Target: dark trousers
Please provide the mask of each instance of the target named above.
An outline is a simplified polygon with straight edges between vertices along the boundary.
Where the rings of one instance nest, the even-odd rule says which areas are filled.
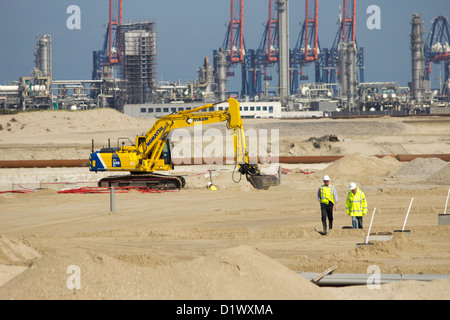
[[[333,211],[334,205],[331,201],[327,204],[321,203],[321,218],[323,226],[323,230],[326,231],[327,229],[327,217],[329,222],[329,227],[330,231],[332,229],[333,219]]]

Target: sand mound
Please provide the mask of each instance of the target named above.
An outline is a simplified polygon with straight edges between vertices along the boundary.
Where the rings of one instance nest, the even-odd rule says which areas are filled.
[[[356,249],[356,251],[362,255],[367,257],[380,256],[398,256],[406,253],[417,252],[421,252],[424,248],[423,246],[414,242],[408,235],[401,233],[394,233],[392,239],[388,241],[376,241],[370,240],[375,244],[372,246],[363,246]]]
[[[329,165],[327,168],[321,171],[320,175],[327,174],[331,176],[383,176],[400,165],[399,161],[392,157],[388,156],[381,158],[374,156],[369,156],[358,153],[355,153],[350,155],[345,156]]]
[[[116,110],[107,108],[103,109],[97,109],[78,111],[74,112],[68,111],[55,111],[51,110],[30,112],[26,112],[13,115],[0,115],[0,131],[3,134],[15,134],[19,133],[32,134],[62,133],[69,132],[83,132],[109,130],[120,130],[132,128],[142,128],[150,129],[150,124],[154,123],[154,119],[139,119],[124,114]]]
[[[257,250],[247,246],[240,246],[223,250],[197,259],[156,267],[147,267],[122,262],[109,256],[96,254],[79,249],[74,250],[69,253],[59,253],[43,257],[28,270],[0,288],[0,298],[25,299],[226,299],[328,299],[330,295],[322,296],[318,287],[281,264],[269,258]],[[80,289],[68,289],[67,283],[73,273],[67,269],[72,264],[78,266],[80,271]]]
[[[26,240],[18,238],[11,238],[4,236],[0,236],[0,288],[6,283],[23,272],[37,259],[41,257],[40,252],[31,246]]]
[[[191,287],[189,293],[187,293],[186,298],[193,292],[197,292],[197,297],[192,298],[206,299],[321,299],[319,288],[279,263],[269,258],[256,250],[246,246],[240,246],[218,252],[211,256],[198,259],[189,262],[184,265],[178,263],[175,267],[176,275],[181,275],[176,281],[184,283],[184,287]]]
[[[321,258],[326,260],[344,260],[349,258],[366,259],[372,259],[376,257],[397,257],[405,253],[418,252],[424,249],[424,247],[414,242],[410,237],[405,234],[394,233],[393,238],[388,241],[379,241],[369,240],[374,245],[366,246],[361,246],[346,252],[342,252],[331,255],[326,255]],[[363,237],[360,242],[363,242]]]
[[[397,171],[397,175],[400,177],[427,177],[436,173],[442,169],[447,166],[447,162],[444,161],[438,158],[417,158],[400,167]]]
[[[40,257],[39,251],[32,247],[27,241],[23,239],[19,239],[11,238],[4,236],[0,236],[0,264],[11,265],[28,265],[34,260]]]
[[[444,166],[444,167],[437,171],[428,178],[428,181],[432,181],[436,183],[449,184],[450,180],[450,164],[448,164]]]

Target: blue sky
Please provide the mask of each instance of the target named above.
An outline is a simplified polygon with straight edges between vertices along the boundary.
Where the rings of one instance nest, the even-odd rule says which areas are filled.
[[[55,80],[90,79],[92,68],[92,51],[101,49],[108,16],[108,0],[0,0],[0,84],[8,84],[22,76],[28,76],[34,67],[34,49],[37,35],[51,34],[53,43],[53,76]],[[230,15],[230,0],[123,0],[123,17],[125,22],[140,19],[152,20],[156,22],[157,36],[157,64],[158,80],[176,81],[178,78],[185,82],[196,79],[196,71],[207,55],[212,62],[212,53],[222,45]],[[450,17],[450,0],[357,0],[356,33],[358,44],[365,49],[365,81],[396,81],[402,86],[406,86],[411,77],[409,34],[411,30],[410,22],[413,13],[419,13],[423,19],[426,36],[430,30],[432,19],[439,15]],[[258,49],[268,12],[268,0],[245,0],[244,17],[244,37],[247,49]],[[319,0],[319,40],[322,48],[331,47],[337,30],[338,7],[343,4],[341,0]],[[294,47],[298,37],[304,17],[304,0],[290,0],[290,47]],[[369,30],[365,24],[370,15],[365,12],[369,5],[378,5],[381,10],[381,30]],[[65,12],[70,5],[78,5],[81,10],[81,30],[71,30],[66,27],[66,22],[70,15]],[[229,90],[240,90],[240,79],[230,79]],[[432,80],[437,83],[439,68],[433,67]],[[277,69],[273,67],[269,72],[277,79]],[[309,75],[313,80],[314,74],[311,68]]]

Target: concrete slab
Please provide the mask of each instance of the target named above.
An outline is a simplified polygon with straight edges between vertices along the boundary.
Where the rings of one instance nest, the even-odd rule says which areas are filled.
[[[394,230],[394,233],[403,233],[409,235],[407,236],[411,236],[411,230]]]
[[[439,214],[438,217],[438,225],[450,225],[450,214]]]
[[[365,242],[372,241],[388,241],[392,239],[393,238],[393,234],[390,232],[379,232],[375,233],[370,233],[370,235],[369,236],[365,236]]]
[[[357,243],[356,246],[357,248],[363,246],[371,246],[375,244],[371,242],[366,242],[368,243]]]

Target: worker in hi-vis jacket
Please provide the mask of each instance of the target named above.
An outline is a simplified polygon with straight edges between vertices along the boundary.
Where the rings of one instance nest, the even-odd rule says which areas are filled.
[[[364,192],[359,189],[353,181],[350,185],[350,190],[347,196],[346,205],[347,215],[350,215],[352,218],[352,224],[353,228],[357,228],[362,229],[363,227],[363,216],[367,214],[368,211],[367,202]]]
[[[322,235],[327,235],[327,217],[329,224],[329,230],[331,230],[333,225],[333,209],[337,210],[338,195],[335,187],[330,185],[330,179],[328,175],[324,175],[323,180],[324,184],[319,187],[318,192],[318,201],[320,202],[321,212],[321,217],[323,228]]]

